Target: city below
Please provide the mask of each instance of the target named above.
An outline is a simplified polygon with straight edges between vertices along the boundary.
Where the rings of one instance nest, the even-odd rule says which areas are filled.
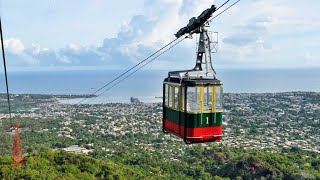
[[[108,152],[108,156],[112,156],[113,149],[114,145],[121,144],[124,136],[129,135],[134,137],[132,143],[143,146],[151,151],[155,150],[155,144],[149,142],[156,142],[165,146],[173,142],[178,146],[184,147],[183,141],[173,136],[162,133],[162,103],[142,103],[136,98],[131,98],[131,103],[82,104],[64,104],[59,101],[70,97],[66,96],[35,95],[12,95],[11,99],[14,110],[12,115],[16,119],[27,119],[36,122],[43,118],[51,121],[50,124],[42,124],[41,129],[37,129],[37,133],[48,133],[60,137],[64,137],[76,140],[77,144],[70,144],[85,147],[91,147],[92,143],[85,144],[83,139],[111,136],[113,142],[107,141],[103,142],[100,148]],[[223,138],[219,145],[249,149],[255,149],[273,152],[280,152],[285,148],[297,147],[307,151],[320,152],[320,134],[318,130],[320,125],[320,93],[310,92],[287,92],[289,93],[233,94],[228,93],[224,95]],[[9,118],[4,108],[0,115],[1,119]],[[27,125],[22,126],[22,132],[27,131],[32,128]],[[206,143],[201,145],[209,147],[216,145],[213,143]],[[150,140],[138,139],[138,134],[146,137]],[[2,105],[7,101],[3,94],[1,101]],[[174,159],[179,154],[170,153]],[[79,98],[77,95],[71,98]],[[56,127],[51,124],[57,124]]]

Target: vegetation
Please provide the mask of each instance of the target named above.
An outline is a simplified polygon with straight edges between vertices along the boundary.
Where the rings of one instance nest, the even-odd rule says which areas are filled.
[[[248,150],[223,147],[206,148],[198,145],[199,146],[190,146],[187,152],[183,152],[185,155],[180,159],[165,159],[161,153],[151,153],[147,150],[143,151],[138,147],[120,147],[118,152],[114,156],[107,158],[94,158],[83,155],[78,155],[61,151],[54,151],[48,148],[41,146],[32,153],[25,157],[25,167],[11,167],[11,156],[4,156],[0,158],[0,179],[143,179],[147,178],[154,179],[223,179],[320,179],[320,161],[319,154],[308,152],[295,148],[279,153],[263,152],[252,150]],[[91,155],[98,157],[101,152],[96,151]]]
[[[292,144],[287,146],[276,146],[278,151],[270,151],[264,147],[268,147],[268,143],[263,147],[258,145],[251,149],[250,144],[240,141],[238,146],[233,146],[229,143],[213,143],[186,145],[175,137],[161,132],[161,110],[160,105],[151,106],[141,105],[119,104],[84,105],[76,106],[52,104],[48,99],[38,97],[35,101],[31,98],[25,106],[19,102],[24,112],[15,114],[13,121],[21,126],[21,142],[24,148],[25,166],[21,167],[11,167],[11,159],[13,136],[8,119],[2,119],[3,126],[0,130],[0,179],[320,179],[320,154],[301,149],[305,147]],[[238,96],[230,96],[225,108],[230,111],[228,124],[225,128],[225,132],[229,128],[231,133],[238,134],[234,136],[250,141],[254,139],[258,142],[273,142],[277,136],[266,135],[271,141],[261,140],[263,134],[269,132],[264,130],[273,127],[280,127],[279,132],[288,133],[289,139],[310,141],[310,137],[317,137],[319,110],[311,110],[303,105],[295,110],[286,107],[286,103],[280,101],[264,103],[276,107],[263,106],[259,99],[263,95],[254,95],[247,96],[248,102],[257,100],[256,104],[246,103],[248,112],[244,114],[243,105],[239,105],[243,98],[239,95],[239,100],[235,101]],[[87,156],[67,153],[59,149],[74,145],[94,150]],[[295,137],[296,129],[290,130],[291,125],[311,135]],[[293,96],[298,103],[307,103],[314,98],[311,93],[309,100],[306,95],[302,102],[300,96]],[[23,115],[28,109],[33,111],[28,118]],[[309,119],[304,119],[302,124],[298,118],[307,116],[303,114],[308,114]],[[272,118],[282,119],[278,124],[272,122]],[[264,95],[267,101],[274,101],[268,95]],[[279,114],[281,107],[285,109],[284,113]],[[265,115],[262,119],[258,112]],[[139,108],[139,114],[134,110]],[[283,94],[280,98],[287,98]],[[243,108],[233,108],[238,106]],[[275,128],[274,133],[278,132]]]
[[[11,166],[11,157],[2,157],[0,163],[0,179],[7,179],[5,180],[14,179],[87,179],[89,180],[97,178],[98,179],[127,179],[131,178],[136,179],[142,179],[144,176],[142,172],[138,169],[133,169],[132,167],[124,165],[118,165],[108,160],[100,160],[94,159],[84,155],[79,155],[68,153],[62,151],[56,152],[46,148],[41,148],[39,152],[33,153],[25,158],[25,166],[21,167],[17,166]]]

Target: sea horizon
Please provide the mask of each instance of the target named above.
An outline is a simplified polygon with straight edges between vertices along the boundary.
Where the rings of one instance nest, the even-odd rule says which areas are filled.
[[[306,69],[302,68],[300,69],[217,69],[217,77],[224,83],[224,93],[266,93],[289,92],[320,92],[320,68],[310,68]],[[10,72],[8,77],[9,81],[9,89],[11,94],[40,94],[63,95],[74,95],[91,94],[109,82],[116,77],[122,74],[122,70],[73,70],[71,71],[54,71]],[[117,85],[94,100],[93,103],[124,102],[130,102],[130,97],[134,97],[144,102],[159,102],[162,100],[157,97],[162,97],[162,85],[163,81],[167,76],[168,71],[164,70],[141,70]],[[3,83],[0,93],[5,93],[5,87]]]

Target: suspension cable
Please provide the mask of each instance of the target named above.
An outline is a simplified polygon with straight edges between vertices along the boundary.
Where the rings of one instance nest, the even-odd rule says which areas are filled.
[[[89,99],[92,99],[87,102],[90,102],[97,97],[101,95],[107,91],[111,89],[118,84],[136,72],[146,65],[148,64],[167,51],[172,48],[183,40],[185,39],[185,38],[179,41],[172,46],[168,49],[164,51],[158,55],[150,61],[140,67],[131,73],[127,76],[126,76],[115,84],[113,85],[109,88],[105,90],[101,93],[96,95],[100,91],[108,86],[114,82],[119,79],[123,76],[128,73],[132,70],[158,53],[167,47],[171,44],[178,40],[180,38],[176,38],[176,39],[172,41],[163,47],[135,65],[117,77],[91,94],[83,99],[78,103],[76,104],[80,104],[90,97],[91,95],[95,95],[97,96],[94,97]],[[241,0],[239,0],[234,3],[212,18],[206,22],[210,22],[217,17],[239,2]],[[226,1],[216,9],[216,11],[218,10],[229,2],[231,0],[228,0]]]
[[[177,38],[173,40],[166,45],[149,56],[141,61],[137,64],[132,67],[120,75],[103,86],[88,96],[96,95],[99,91],[100,91],[106,87],[120,78],[138,66],[149,59],[153,56],[167,47],[179,39],[180,38]],[[81,100],[78,104],[82,103],[84,101],[90,97],[85,97],[85,98]]]
[[[231,0],[228,0],[226,1],[215,10],[215,12],[218,10],[230,1]]]
[[[182,39],[175,43],[167,49],[162,52],[150,60],[146,63],[139,67],[139,68],[132,72],[128,75],[123,78],[116,83],[112,85],[112,86],[105,90],[104,91],[93,98],[92,98],[86,103],[92,102],[92,101],[106,92],[110,90],[117,85],[135,73],[153,61],[171,49],[180,43],[188,37],[187,35],[186,37]]]
[[[233,6],[239,2],[241,1],[239,0],[235,2],[219,13],[213,17],[209,20],[206,22],[210,22],[209,23],[214,19],[226,11]],[[224,4],[228,2],[229,0],[228,1],[224,3]],[[218,8],[219,9],[221,6]]]
[[[0,26],[1,42],[2,50],[2,54],[4,69],[5,77],[6,87],[6,91],[8,107],[9,117],[10,123],[10,127],[14,126],[13,125],[12,123],[11,108],[10,99],[9,88],[7,74],[6,62],[5,57],[5,53],[4,46],[3,35],[2,26],[1,15],[0,18]]]

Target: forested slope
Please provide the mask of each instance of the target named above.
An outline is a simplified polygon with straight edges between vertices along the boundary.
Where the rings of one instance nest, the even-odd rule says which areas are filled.
[[[147,152],[143,152],[139,155],[135,155],[127,150],[118,152],[116,157],[108,159],[97,159],[82,155],[78,155],[61,151],[56,151],[46,148],[41,148],[36,152],[25,157],[25,167],[11,167],[11,159],[9,156],[1,157],[0,176],[1,179],[147,179],[164,179],[200,179],[242,179],[320,179],[320,161],[319,154],[302,151],[294,148],[287,152],[275,153],[262,152],[250,150],[223,148],[208,149],[201,147],[197,149],[191,149],[188,153],[188,158],[181,161],[173,160],[165,160],[159,155],[157,159],[151,159]]]

